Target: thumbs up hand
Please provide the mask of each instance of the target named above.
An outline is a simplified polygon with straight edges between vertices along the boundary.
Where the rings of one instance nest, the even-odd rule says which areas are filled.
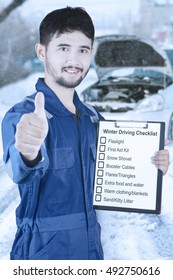
[[[18,151],[22,154],[23,158],[27,160],[28,161],[32,161],[36,159],[38,155],[40,148],[46,137],[48,132],[48,124],[45,113],[44,108],[45,102],[43,93],[39,92],[38,92],[35,98],[34,105],[35,103],[35,109],[33,113],[25,114],[22,116],[16,127],[15,142],[15,146]]]

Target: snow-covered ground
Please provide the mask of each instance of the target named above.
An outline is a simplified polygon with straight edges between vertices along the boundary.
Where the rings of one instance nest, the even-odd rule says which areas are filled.
[[[171,164],[168,172],[164,177],[163,181],[162,202],[162,210],[160,215],[119,212],[103,211],[98,210],[97,212],[102,230],[102,240],[105,257],[105,259],[132,260],[169,259],[173,260],[173,145],[171,144],[167,146],[170,153]],[[15,209],[19,202],[19,199],[17,187],[11,180],[6,173],[2,165],[2,160],[0,160],[0,260],[5,260],[9,259],[9,254],[16,230],[15,221]],[[0,89],[0,121],[9,107],[34,91],[34,86],[40,73],[32,75],[24,80]],[[96,80],[96,76],[91,73],[90,72],[88,77],[80,87],[78,88],[79,92],[85,87]],[[0,159],[2,158],[2,142],[0,139]]]

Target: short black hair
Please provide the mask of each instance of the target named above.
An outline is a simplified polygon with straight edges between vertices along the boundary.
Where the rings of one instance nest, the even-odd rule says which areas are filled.
[[[45,16],[40,25],[39,31],[40,33],[40,43],[46,46],[48,45],[54,35],[57,34],[57,36],[66,32],[80,31],[81,32],[86,36],[91,39],[92,43],[93,44],[95,32],[95,29],[91,18],[84,8],[78,7],[69,7],[67,6],[66,8],[58,9],[51,12]]]

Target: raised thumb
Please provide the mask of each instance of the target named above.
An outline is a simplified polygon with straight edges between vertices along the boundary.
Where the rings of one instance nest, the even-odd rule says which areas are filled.
[[[38,92],[36,95],[34,103],[35,104],[35,108],[34,113],[39,117],[44,119],[45,117],[46,119],[45,111],[44,106],[45,108],[45,100],[44,96],[42,92]]]

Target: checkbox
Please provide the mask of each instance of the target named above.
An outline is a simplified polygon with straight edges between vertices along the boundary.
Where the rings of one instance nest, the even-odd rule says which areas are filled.
[[[103,175],[103,170],[100,170],[100,168],[97,172],[97,176],[102,177]]]
[[[105,158],[105,154],[103,153],[99,153],[99,160],[104,160]]]
[[[106,137],[100,137],[100,142],[101,144],[105,144],[106,142]]]
[[[101,152],[105,152],[106,148],[106,146],[104,145],[100,145],[99,148],[100,153]]]
[[[95,201],[96,201],[100,202],[102,197],[102,196],[97,194],[96,196],[95,194]]]
[[[104,168],[104,162],[103,161],[99,161],[98,164],[98,168]]]
[[[102,185],[103,183],[103,179],[101,178],[97,178],[97,185]]]
[[[96,188],[96,193],[102,193],[102,187],[98,186]]]

